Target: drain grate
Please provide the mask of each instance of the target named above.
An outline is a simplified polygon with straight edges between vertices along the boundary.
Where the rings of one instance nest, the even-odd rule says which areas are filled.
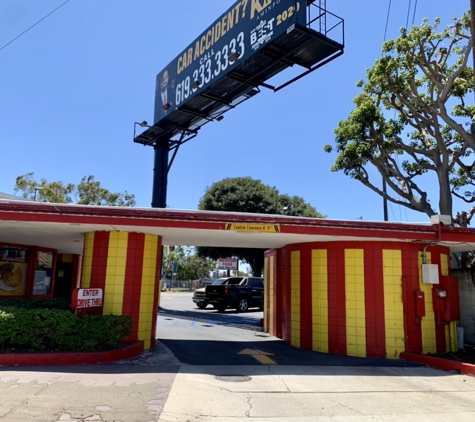
[[[232,375],[223,375],[221,376],[216,376],[215,378],[218,380],[226,382],[247,382],[251,380],[252,380],[252,378],[248,376]]]

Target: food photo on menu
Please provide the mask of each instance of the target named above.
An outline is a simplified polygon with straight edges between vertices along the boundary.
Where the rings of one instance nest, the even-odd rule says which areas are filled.
[[[16,248],[3,248],[1,249],[0,262],[0,295],[11,294],[23,294],[27,271],[27,250]]]

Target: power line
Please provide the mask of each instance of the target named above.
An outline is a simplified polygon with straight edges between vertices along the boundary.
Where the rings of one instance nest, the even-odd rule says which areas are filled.
[[[389,0],[388,10],[387,15],[386,24],[384,34],[384,42],[386,41],[386,37],[387,33],[389,19],[390,15],[391,5],[391,0]]]
[[[341,201],[346,194],[352,184],[354,179],[352,178],[347,188],[340,198],[337,203],[332,210],[328,216],[329,217],[330,217],[338,206]]]
[[[413,13],[412,25],[414,25],[416,12],[417,8],[417,0],[415,0],[414,12]]]
[[[409,22],[410,11],[411,5],[411,0],[409,0],[408,7],[406,22],[406,27],[405,25],[406,30],[407,30]]]
[[[0,52],[2,50],[9,45],[19,38],[31,29],[37,25],[51,15],[71,0],[66,0],[65,2],[49,13],[41,19],[24,31],[16,37],[0,48]]]
[[[411,5],[411,0],[409,0],[407,15],[406,22],[406,30],[408,29],[410,13]],[[417,8],[417,0],[415,0],[414,8],[413,13],[412,22],[412,26],[414,25],[416,12]]]

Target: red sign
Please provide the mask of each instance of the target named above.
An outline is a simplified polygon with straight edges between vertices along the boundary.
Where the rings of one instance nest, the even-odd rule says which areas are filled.
[[[72,297],[71,305],[72,309],[81,309],[86,308],[99,307],[103,306],[103,289],[94,288],[82,289],[77,288],[73,290]]]
[[[233,270],[237,270],[238,266],[238,259],[234,258],[221,258],[219,259],[218,260],[218,269],[221,270],[228,270],[226,269]]]

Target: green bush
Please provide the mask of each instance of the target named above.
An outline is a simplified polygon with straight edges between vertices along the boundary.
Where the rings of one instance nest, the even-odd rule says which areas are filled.
[[[13,306],[26,309],[56,309],[71,310],[71,304],[69,300],[65,298],[54,298],[50,299],[34,298],[2,298],[0,302],[0,308],[3,308],[5,306]]]
[[[132,317],[113,315],[102,316],[96,315],[87,315],[81,318],[69,311],[58,309],[29,309],[4,306],[0,304],[0,352],[8,352],[67,351],[74,352],[106,350],[121,347],[124,338],[130,335],[132,327]]]

